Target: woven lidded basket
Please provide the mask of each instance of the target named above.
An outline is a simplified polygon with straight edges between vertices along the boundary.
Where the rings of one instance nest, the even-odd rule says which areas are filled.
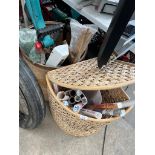
[[[88,60],[84,61],[58,69],[48,72],[46,78],[48,90],[49,100],[50,109],[54,119],[57,124],[62,130],[68,134],[75,136],[87,136],[97,132],[105,125],[110,123],[115,120],[119,119],[119,117],[115,117],[103,119],[99,119],[89,118],[85,120],[82,118],[80,114],[74,112],[63,104],[56,96],[51,84],[54,83],[59,86],[72,89],[89,90],[101,90],[103,99],[103,101],[114,103],[112,102],[119,102],[124,101],[129,99],[125,92],[120,88],[122,87],[134,83],[134,70],[135,68],[133,64],[127,63],[120,61],[116,61],[111,63],[100,69],[97,66],[97,62],[96,58]],[[130,107],[125,110],[127,114],[132,108]]]

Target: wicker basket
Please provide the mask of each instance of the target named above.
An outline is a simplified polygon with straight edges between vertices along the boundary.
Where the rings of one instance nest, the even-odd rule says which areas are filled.
[[[56,69],[56,67],[48,67],[44,65],[42,65],[38,63],[33,63],[27,55],[26,55],[24,50],[20,47],[20,54],[24,60],[30,68],[36,77],[37,81],[38,81],[44,95],[45,101],[48,101],[47,86],[45,76],[46,75],[48,71],[50,71],[54,69]],[[56,41],[56,45],[58,45],[62,44],[63,38],[62,34],[59,39]],[[46,21],[46,25],[49,25],[58,23],[60,22],[50,21]],[[67,42],[69,42],[70,38],[70,34],[68,34]],[[82,61],[83,60],[86,53],[82,56],[84,57],[81,57],[80,61]],[[35,27],[31,25],[30,27],[29,25],[29,28],[33,28]]]
[[[109,83],[109,85],[102,83],[105,79],[104,78],[105,72],[98,69],[97,66],[95,59],[91,59],[91,60],[84,61],[79,63],[58,69],[52,71],[47,73],[46,79],[48,88],[49,102],[51,112],[55,121],[60,128],[66,133],[75,136],[86,136],[91,135],[95,133],[100,130],[103,126],[110,123],[120,118],[118,117],[114,117],[106,119],[97,119],[89,118],[85,120],[81,118],[81,114],[75,113],[70,109],[69,108],[64,106],[62,102],[57,98],[55,93],[51,85],[53,83],[55,83],[60,86],[73,89],[90,90],[102,90],[103,94],[107,93],[106,94],[106,96],[103,96],[103,101],[116,102],[127,100],[128,100],[128,97],[123,90],[119,87],[127,85],[133,83],[134,79],[133,78],[133,74],[131,78],[127,72],[129,80],[124,81],[120,75],[117,81],[118,81],[114,86],[113,80],[112,80],[114,76],[110,76],[114,73],[108,74],[109,78],[111,78],[111,83]],[[129,71],[132,67],[133,70],[133,65],[124,63],[122,62],[116,62],[118,66],[122,66],[127,65],[127,69],[126,67],[123,68]],[[102,72],[102,81],[101,78],[98,84],[96,81],[97,79],[92,80],[91,78],[89,79],[87,75],[91,76],[94,78],[98,78],[101,73],[99,72]],[[132,108],[130,107],[126,109],[126,113],[128,113]],[[76,81],[80,80],[84,83],[82,85]],[[112,89],[112,87],[116,88],[117,89]],[[95,74],[95,77],[92,76]],[[91,80],[90,84],[89,80]]]
[[[27,55],[26,55],[24,50],[20,47],[20,55],[21,55],[23,59],[27,64],[30,68],[36,77],[37,80],[42,90],[45,100],[46,101],[48,101],[47,86],[45,76],[46,75],[48,71],[50,71],[57,68],[52,67],[48,67],[44,65],[42,65],[38,63],[33,63]],[[46,25],[49,25],[58,23],[59,22],[51,21],[46,21]],[[58,45],[62,43],[62,34],[59,39],[56,42],[57,46]],[[34,28],[32,24],[31,26],[28,27],[30,28]]]
[[[20,53],[22,57],[22,58],[27,64],[30,68],[34,74],[41,88],[46,102],[48,101],[47,86],[47,85],[46,81],[45,76],[47,73],[47,72],[52,70],[56,68],[48,67],[44,66],[46,65],[37,64],[39,63],[34,64],[25,53],[20,47]]]

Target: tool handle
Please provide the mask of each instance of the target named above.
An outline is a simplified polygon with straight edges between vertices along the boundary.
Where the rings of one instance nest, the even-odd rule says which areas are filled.
[[[62,30],[64,26],[64,24],[53,24],[55,25],[51,25],[46,27],[42,29],[37,30],[37,33],[38,39],[41,38],[42,38],[47,35],[49,35],[55,32]]]
[[[134,100],[130,100],[132,101],[127,101],[115,103],[109,103],[99,104],[87,105],[87,108],[92,110],[96,110],[111,109],[120,109],[129,107],[134,105]]]
[[[103,104],[99,104],[87,105],[87,108],[92,110],[103,109],[117,109],[117,105],[113,103],[105,103]]]
[[[132,100],[128,101],[120,102],[116,103],[119,109],[120,108],[121,109],[122,108],[126,108],[132,106],[134,106],[135,102],[134,100]]]

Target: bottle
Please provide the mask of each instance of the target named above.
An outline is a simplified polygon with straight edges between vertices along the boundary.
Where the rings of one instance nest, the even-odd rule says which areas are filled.
[[[29,54],[29,58],[34,62],[32,63],[40,63],[41,61],[41,54],[39,53],[37,53],[36,48],[34,45],[33,48],[31,50]]]

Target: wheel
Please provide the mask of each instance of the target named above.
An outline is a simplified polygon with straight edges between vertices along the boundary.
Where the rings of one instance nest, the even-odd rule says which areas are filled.
[[[30,69],[20,57],[19,64],[19,126],[22,128],[36,128],[42,121],[45,116],[46,112],[46,108],[44,100],[43,94],[32,71]]]

